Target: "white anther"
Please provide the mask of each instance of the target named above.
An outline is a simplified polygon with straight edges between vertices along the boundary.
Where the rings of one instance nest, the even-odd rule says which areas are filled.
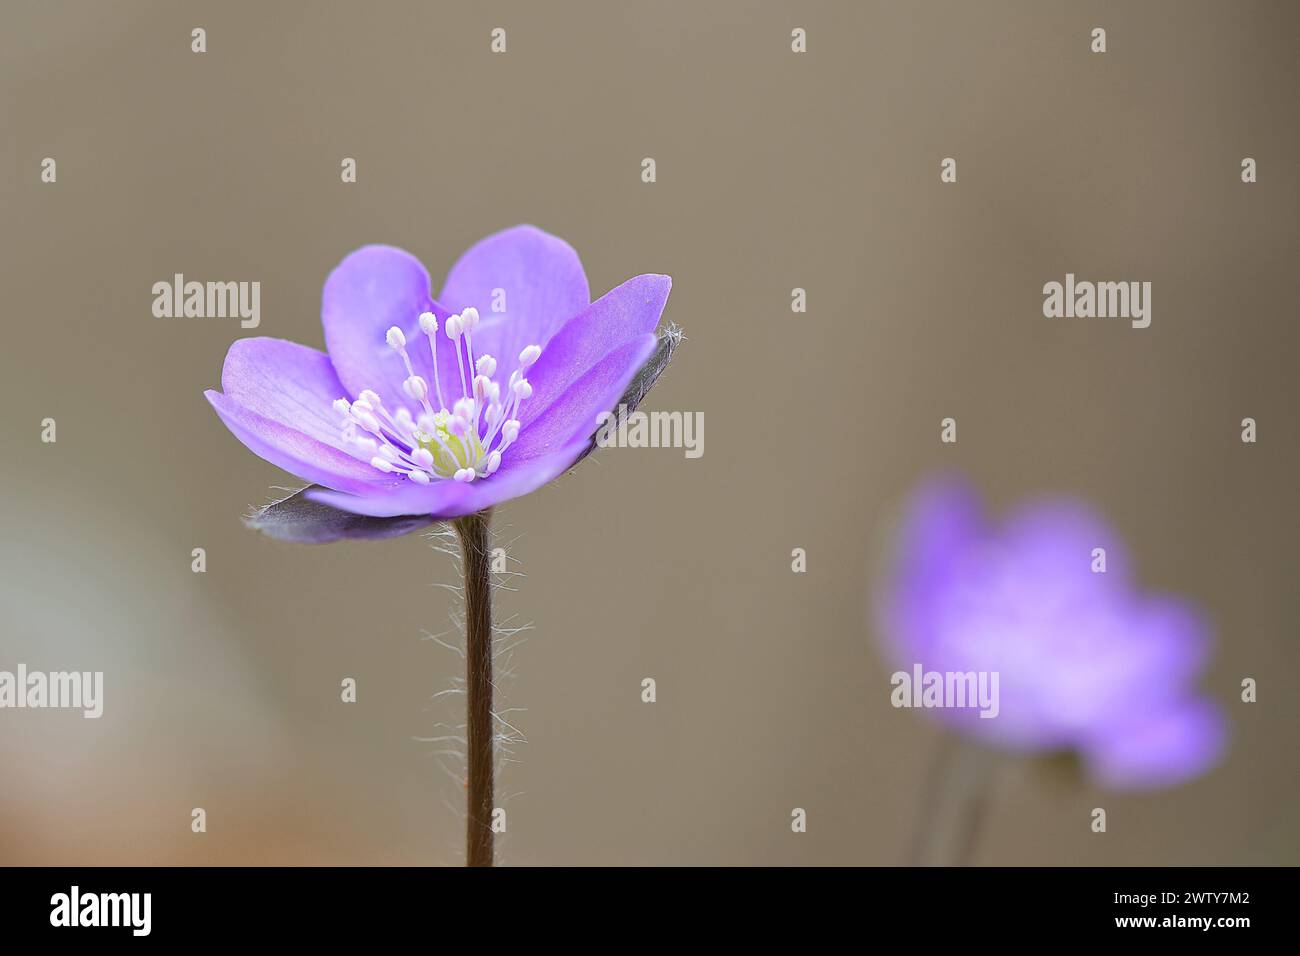
[[[457,415],[452,417],[447,424],[447,430],[457,437],[464,437],[468,430],[468,421]]]
[[[497,366],[495,358],[488,354],[484,354],[477,359],[476,365],[476,369],[479,374],[490,379],[495,373]]]
[[[427,335],[434,335],[438,330],[438,321],[436,315],[432,312],[427,311],[421,313],[419,317],[419,326],[422,332]]]
[[[409,478],[419,484],[426,485],[430,483],[430,477],[425,471],[413,470],[408,473]]]
[[[405,335],[399,327],[393,326],[386,332],[386,341],[389,347],[396,351],[405,347],[406,343]]]
[[[467,421],[474,417],[475,407],[475,403],[470,399],[465,397],[457,400],[453,406],[453,414],[458,417]]]
[[[351,404],[344,398],[339,398],[334,401],[333,406],[334,410],[340,414],[346,416],[348,415],[351,409]]]
[[[436,432],[438,428],[438,418],[434,413],[426,412],[419,415],[417,423],[420,430],[430,435]]]
[[[454,480],[467,483],[473,480],[475,476],[475,471],[470,468],[463,468],[457,470],[454,474]]]
[[[489,387],[492,383],[490,379],[485,375],[479,375],[474,378],[472,387],[475,397],[481,399],[485,396]]]
[[[374,390],[364,389],[359,396],[359,400],[367,405],[371,409],[377,409],[381,407],[383,403],[381,398]]]
[[[404,380],[403,385],[403,390],[407,396],[416,401],[422,401],[428,396],[428,386],[426,381],[421,377],[417,375],[413,375]]]
[[[520,366],[525,370],[534,364],[540,356],[541,352],[540,346],[534,344],[526,347],[519,355]]]
[[[390,462],[379,456],[376,456],[371,459],[371,465],[382,472],[393,472],[393,467]]]
[[[488,406],[485,412],[485,421],[490,425],[494,424],[497,420],[502,412],[502,406],[496,402],[491,402]]]
[[[514,393],[518,399],[523,400],[528,399],[533,393],[532,387],[528,380],[522,378],[514,384],[513,389]]]
[[[445,331],[448,338],[454,340],[459,338],[463,330],[463,325],[461,317],[457,315],[451,315],[446,320],[444,324]]]
[[[520,422],[515,419],[510,419],[505,422],[502,427],[502,435],[505,442],[512,442],[517,438],[520,428]]]
[[[367,411],[356,412],[355,404],[353,410],[358,424],[364,429],[374,434],[380,433],[380,423],[374,416]]]
[[[471,306],[463,310],[461,317],[464,328],[471,331],[478,326],[480,319],[479,314],[476,308]]]
[[[488,458],[485,469],[485,475],[492,475],[500,466],[502,456],[499,451],[493,451]]]
[[[434,455],[426,448],[420,447],[411,454],[411,458],[414,463],[422,468],[428,469],[432,467],[434,463]]]

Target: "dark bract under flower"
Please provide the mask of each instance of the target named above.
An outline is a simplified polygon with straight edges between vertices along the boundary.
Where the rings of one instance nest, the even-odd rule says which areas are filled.
[[[368,246],[346,257],[325,282],[322,317],[328,354],[283,340],[259,337],[237,341],[228,351],[220,391],[204,393],[232,432],[257,455],[318,487],[304,492],[311,500],[358,515],[384,518],[411,515],[454,519],[532,491],[561,474],[589,450],[597,419],[629,392],[661,342],[654,334],[672,283],[666,275],[637,275],[592,303],[581,261],[568,244],[535,228],[522,225],[479,241],[454,265],[437,301],[431,296],[428,273],[414,257],[394,247]]]

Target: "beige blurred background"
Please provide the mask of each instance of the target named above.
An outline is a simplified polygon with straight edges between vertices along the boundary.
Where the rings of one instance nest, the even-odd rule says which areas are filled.
[[[502,701],[527,739],[499,780],[510,827],[498,854],[504,864],[887,864],[903,862],[938,733],[920,714],[890,708],[888,675],[869,625],[871,579],[893,510],[919,479],[949,466],[966,472],[1000,509],[1040,491],[1080,494],[1108,515],[1133,548],[1143,584],[1196,597],[1214,621],[1219,645],[1205,689],[1229,711],[1234,739],[1223,765],[1176,791],[1124,796],[1063,784],[1021,764],[1003,769],[974,862],[994,864],[1300,864],[1297,782],[1296,397],[1298,12],[1291,3],[548,3],[5,3],[0,18],[0,276],[4,291],[0,668],[106,670],[106,713],[0,712],[0,863],[461,863],[463,795],[426,742],[457,709],[438,699],[461,662],[421,634],[448,629],[454,566],[423,537],[309,548],[273,542],[241,527],[240,514],[292,480],[239,446],[204,401],[233,339],[259,333],[322,346],[318,301],[325,274],[353,247],[381,241],[411,249],[439,282],[458,254],[480,236],[525,221],[562,235],[580,251],[596,294],[641,271],[674,276],[667,314],[689,337],[646,407],[705,412],[705,457],[668,450],[609,450],[551,487],[502,508],[496,524],[524,576],[498,598],[499,616],[534,624]],[[1043,319],[1041,285],[1065,275],[1153,281],[1153,325]],[[244,331],[235,320],[153,319],[151,285],[178,272],[191,279],[262,282],[261,328]],[[939,419],[959,419],[958,445],[939,444]],[[1242,676],[1259,679],[1259,703],[1237,702]],[[1093,806],[1109,808],[1109,833],[1088,832]],[[1259,421],[1258,445],[1238,441],[1243,416]],[[1107,28],[1109,52],[1089,53],[1091,27]],[[1259,183],[1240,183],[1241,157],[1258,159]],[[938,182],[944,156],[959,160],[957,185]],[[507,29],[508,53],[489,54],[489,30]],[[808,289],[808,314],[790,314],[794,286]],[[43,157],[57,159],[58,184],[38,181]],[[790,832],[791,807],[808,810],[808,833]],[[808,53],[790,53],[791,28],[808,30]],[[341,158],[357,159],[359,182],[340,183]],[[791,548],[807,549],[808,573],[790,573]],[[207,548],[207,574],[190,572],[191,548]],[[39,442],[44,417],[57,419],[58,444]],[[359,681],[356,705],[338,699],[345,676]],[[194,806],[208,811],[208,833],[189,832]],[[658,183],[639,181],[644,156],[657,159]],[[195,26],[207,29],[208,53],[190,53]],[[658,703],[639,700],[645,676],[657,679]]]

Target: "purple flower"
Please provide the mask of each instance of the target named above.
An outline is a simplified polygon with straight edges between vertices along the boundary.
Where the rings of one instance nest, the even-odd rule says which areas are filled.
[[[436,300],[431,296],[429,274],[413,256],[396,248],[370,245],[348,255],[328,277],[323,294],[322,320],[328,354],[284,340],[250,337],[230,347],[222,373],[222,390],[204,393],[228,428],[254,453],[300,478],[321,486],[306,492],[311,500],[354,514],[382,518],[412,515],[452,518],[480,511],[538,488],[564,472],[589,450],[599,414],[612,409],[657,347],[655,331],[672,283],[666,275],[639,275],[592,302],[582,263],[568,243],[528,225],[487,237],[468,250],[453,267]]]
[[[1020,752],[1077,751],[1098,783],[1115,788],[1166,787],[1197,776],[1215,763],[1223,750],[1226,735],[1220,711],[1194,688],[1210,647],[1206,623],[1199,613],[1180,599],[1144,594],[1134,584],[1122,543],[1113,530],[1079,502],[1061,498],[1023,506],[996,528],[985,519],[975,492],[954,478],[928,483],[915,495],[903,518],[898,559],[878,604],[879,621],[892,661],[910,672],[919,663],[925,671],[998,673],[1000,702],[996,718],[984,719],[974,707],[935,710],[949,727],[987,743]]]

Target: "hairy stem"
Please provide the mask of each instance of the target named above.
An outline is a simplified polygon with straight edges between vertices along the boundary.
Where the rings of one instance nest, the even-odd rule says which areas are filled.
[[[492,668],[493,662],[489,533],[490,511],[485,511],[456,519],[454,526],[461,545],[466,606],[467,728],[468,759],[467,866],[493,866],[493,832],[491,827],[494,798],[494,733]]]
[[[969,863],[987,813],[995,767],[994,755],[989,751],[945,735],[926,778],[922,802],[922,811],[911,847],[911,864],[923,866],[963,866]]]

